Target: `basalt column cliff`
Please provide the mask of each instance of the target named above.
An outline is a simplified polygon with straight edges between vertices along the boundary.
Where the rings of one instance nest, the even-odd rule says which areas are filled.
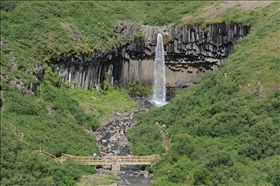
[[[251,29],[247,26],[241,26],[236,23],[225,24],[227,23],[211,24],[206,27],[198,25],[191,26],[187,25],[177,25],[170,28],[166,26],[159,27],[149,26],[140,26],[129,23],[122,23],[116,26],[115,33],[121,37],[123,41],[120,46],[112,46],[105,52],[95,52],[94,57],[90,58],[83,56],[83,54],[67,56],[63,58],[59,57],[55,57],[51,60],[59,74],[65,83],[69,83],[73,87],[80,87],[87,89],[99,86],[104,80],[108,80],[111,85],[121,85],[125,87],[130,84],[140,82],[151,85],[154,81],[154,64],[157,35],[160,32],[163,36],[165,54],[166,76],[166,88],[183,88],[196,83],[207,71],[215,71],[217,70],[221,60],[231,54],[238,39],[247,35]]]

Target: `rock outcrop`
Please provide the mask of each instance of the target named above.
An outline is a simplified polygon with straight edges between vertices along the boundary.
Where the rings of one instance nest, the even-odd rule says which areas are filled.
[[[189,26],[191,25],[177,25],[170,28],[166,26],[159,27],[153,26],[141,26],[130,23],[119,23],[115,29],[115,34],[121,36],[122,40],[122,44],[118,46],[116,45],[111,46],[106,52],[97,52],[91,57],[81,54],[64,57],[54,56],[52,62],[64,82],[74,87],[82,87],[83,89],[98,88],[105,79],[112,85],[120,85],[124,87],[137,82],[142,82],[143,84],[152,85],[154,81],[154,60],[157,34],[160,33],[163,35],[165,54],[167,88],[184,88],[196,83],[207,71],[216,71],[220,65],[220,61],[232,53],[238,39],[247,35],[251,28],[247,26],[242,26],[236,23],[228,23],[210,24],[206,27],[199,25]]]
[[[3,82],[8,83],[14,87],[15,87],[23,93],[25,94],[29,94],[30,93],[36,96],[39,90],[39,85],[42,80],[43,76],[43,68],[41,64],[37,63],[32,63],[32,67],[30,69],[21,67],[18,67],[18,63],[16,59],[17,58],[12,58],[8,63],[9,67],[10,66],[9,70],[12,72],[19,71],[19,70],[23,71],[28,74],[30,79],[32,79],[32,81],[27,81],[24,79],[19,78],[19,76],[10,77],[7,73],[3,72],[0,73],[0,76],[3,81]]]

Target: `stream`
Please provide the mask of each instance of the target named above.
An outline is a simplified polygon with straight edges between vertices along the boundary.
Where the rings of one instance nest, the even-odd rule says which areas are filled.
[[[120,113],[119,112],[109,118],[106,123],[100,126],[94,133],[98,142],[100,156],[133,156],[133,152],[131,152],[129,148],[130,144],[129,140],[126,138],[125,133],[128,129],[133,130],[135,123],[133,123],[133,115],[140,113],[145,113],[150,105],[146,100],[138,100],[139,102],[138,107],[134,110],[130,110]],[[140,186],[150,186],[153,176],[152,174],[145,170],[143,171],[141,170],[139,165],[121,165],[120,171],[111,171],[118,179],[117,184],[112,184],[119,186],[127,185]],[[111,166],[104,166],[98,169],[97,168],[98,174],[106,173],[111,170]]]

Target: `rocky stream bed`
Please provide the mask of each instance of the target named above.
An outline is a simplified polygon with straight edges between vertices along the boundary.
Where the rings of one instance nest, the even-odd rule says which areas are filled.
[[[129,140],[126,138],[125,133],[128,129],[133,129],[135,125],[133,118],[133,114],[143,113],[147,111],[150,106],[151,106],[147,100],[140,99],[136,99],[139,103],[136,109],[126,111],[121,113],[119,112],[113,115],[103,124],[95,131],[91,132],[95,137],[98,142],[99,150],[100,153],[99,156],[133,156],[133,152],[131,152],[129,148],[130,144]],[[101,168],[97,168],[97,173],[91,176],[91,180],[97,177],[101,178],[106,176],[108,172],[112,172],[118,179],[117,183],[111,183],[111,186],[121,186],[125,185],[142,186],[150,186],[153,176],[154,175],[145,170],[143,172],[138,165],[121,165],[120,171],[112,171],[110,166],[102,166]]]

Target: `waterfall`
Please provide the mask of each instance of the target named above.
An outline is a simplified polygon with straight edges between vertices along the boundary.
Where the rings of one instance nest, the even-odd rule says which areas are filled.
[[[159,33],[158,32],[157,38],[157,42],[155,54],[154,69],[154,83],[153,96],[151,101],[153,105],[158,107],[162,106],[166,104],[166,78],[165,69],[164,52],[164,48],[162,39],[162,35]]]

